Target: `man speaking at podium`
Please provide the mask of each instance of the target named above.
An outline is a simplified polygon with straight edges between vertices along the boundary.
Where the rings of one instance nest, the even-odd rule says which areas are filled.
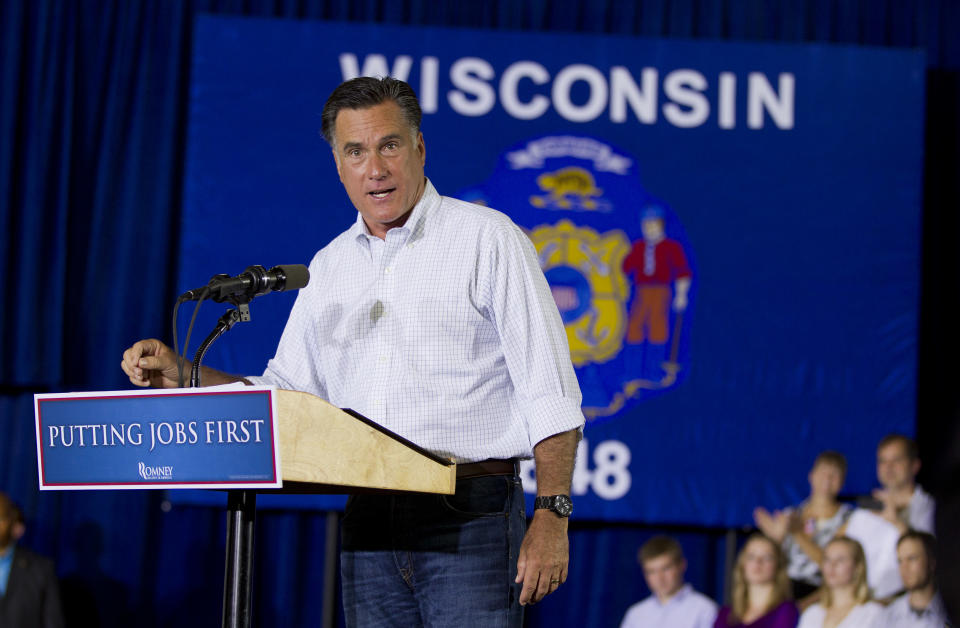
[[[342,83],[329,97],[322,115],[322,133],[331,146],[340,179],[359,214],[355,223],[316,254],[310,265],[311,284],[300,291],[274,356],[262,376],[241,378],[204,367],[201,380],[207,385],[239,381],[310,392],[339,407],[352,408],[420,446],[458,462],[456,495],[355,495],[348,501],[344,517],[341,562],[345,616],[350,626],[522,626],[523,605],[535,603],[561,586],[567,577],[569,494],[576,447],[584,420],[564,328],[529,238],[502,213],[439,195],[424,173],[425,145],[420,129],[421,109],[412,88],[401,80],[362,77]],[[137,386],[176,387],[177,371],[174,351],[156,339],[140,340],[123,354],[122,369]],[[538,497],[534,516],[527,530],[516,460],[532,456],[536,464]]]

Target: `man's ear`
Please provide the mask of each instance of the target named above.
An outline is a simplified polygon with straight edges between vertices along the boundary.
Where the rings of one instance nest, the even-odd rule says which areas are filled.
[[[337,170],[340,181],[343,182],[343,178],[340,161],[337,154],[336,149],[332,148],[331,151],[335,161],[335,165]]]

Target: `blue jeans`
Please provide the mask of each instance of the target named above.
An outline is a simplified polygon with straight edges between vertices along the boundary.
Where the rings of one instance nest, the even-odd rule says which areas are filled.
[[[518,604],[520,585],[514,583],[518,553],[526,528],[523,490],[516,474],[458,480],[455,495],[407,494],[379,495],[354,495],[348,500],[343,521],[341,562],[345,619],[348,627],[366,628],[382,626],[415,627],[521,627],[524,609]]]

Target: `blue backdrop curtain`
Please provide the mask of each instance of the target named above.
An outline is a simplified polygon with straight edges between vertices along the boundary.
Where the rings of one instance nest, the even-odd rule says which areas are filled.
[[[222,582],[224,519],[219,509],[167,505],[156,492],[97,492],[38,494],[31,398],[34,392],[126,388],[118,363],[122,350],[138,337],[167,337],[176,261],[193,19],[200,12],[268,17],[670,37],[924,47],[929,61],[918,415],[921,450],[929,462],[925,483],[936,487],[950,466],[949,441],[941,436],[957,416],[950,359],[960,344],[953,318],[957,303],[957,235],[960,60],[960,5],[952,0],[895,1],[891,0],[635,0],[483,0],[264,0],[184,1],[4,0],[0,3],[0,214],[2,258],[8,271],[0,317],[0,486],[25,508],[28,526],[25,543],[57,560],[70,624],[89,626],[208,626],[218,622]],[[571,583],[528,614],[528,625],[616,625],[627,606],[645,593],[634,551],[653,529],[573,523]],[[258,515],[255,602],[256,625],[318,626],[326,523],[321,513],[265,512]],[[722,592],[723,531],[675,529],[691,560],[690,580],[710,595]]]

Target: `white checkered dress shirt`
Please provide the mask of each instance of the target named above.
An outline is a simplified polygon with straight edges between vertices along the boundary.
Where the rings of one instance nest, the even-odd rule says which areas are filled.
[[[404,226],[389,230],[384,241],[370,235],[359,214],[357,222],[315,255],[310,265],[310,284],[300,291],[274,357],[261,377],[248,377],[253,382],[313,393],[339,407],[351,408],[429,450],[462,463],[492,458],[531,457],[533,445],[546,437],[583,426],[580,390],[572,367],[564,327],[530,239],[503,213],[439,195],[428,180],[422,197]]]

